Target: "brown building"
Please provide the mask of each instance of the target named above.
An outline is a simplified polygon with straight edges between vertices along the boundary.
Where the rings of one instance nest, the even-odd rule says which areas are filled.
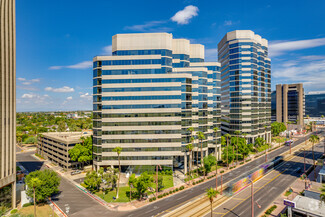
[[[15,20],[15,0],[0,0],[0,206],[10,206],[15,207],[16,205],[16,161],[16,146],[15,148],[16,140],[16,88],[15,84],[16,82],[15,78],[16,74],[16,59]]]
[[[298,125],[303,125],[304,121],[304,90],[302,82],[297,84],[280,84],[276,85],[276,121],[286,123],[290,121],[291,122],[297,122]]]
[[[87,137],[92,135],[92,131],[88,131],[86,132],[55,132],[45,133],[41,134],[40,138],[37,145],[37,153],[41,155],[45,158],[64,168],[68,169],[77,166],[81,163],[71,161],[68,151],[74,147],[77,144],[82,142],[81,137]]]

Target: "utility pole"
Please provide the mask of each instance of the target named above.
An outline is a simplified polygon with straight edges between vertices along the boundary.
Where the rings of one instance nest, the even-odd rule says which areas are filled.
[[[251,183],[251,211],[252,217],[254,217],[254,196],[253,181],[251,180],[250,179]]]
[[[222,186],[223,184],[223,174],[221,172],[221,189],[220,193],[222,196],[223,190]]]

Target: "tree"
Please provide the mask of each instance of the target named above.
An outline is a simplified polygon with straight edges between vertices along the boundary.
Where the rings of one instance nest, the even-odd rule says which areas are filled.
[[[90,171],[92,172],[87,172],[86,176],[84,180],[84,183],[86,187],[89,191],[94,192],[98,190],[102,181],[100,174],[99,174],[95,171]]]
[[[191,173],[192,165],[192,158],[193,144],[191,143],[187,145],[186,144],[186,148],[190,153],[190,157],[189,155],[190,159],[190,162],[189,169],[190,167],[189,171],[189,175]]]
[[[162,190],[161,189],[165,188],[164,187],[163,182],[163,176],[158,176],[158,192]]]
[[[58,132],[65,132],[66,130],[66,123],[64,121],[60,121],[59,123],[58,121],[58,129],[57,127]]]
[[[263,138],[259,137],[255,139],[254,147],[256,148],[261,147],[265,145],[265,140]]]
[[[209,156],[205,156],[203,160],[204,164],[205,171],[208,173],[209,172],[211,172],[211,167],[216,164],[216,157],[212,155],[207,155]]]
[[[40,186],[41,184],[41,180],[40,182],[39,178],[35,177],[31,177],[33,178],[29,179],[27,183],[29,187],[31,187],[33,190],[33,195],[34,211],[34,215],[35,217],[37,216],[36,213],[36,188]]]
[[[201,146],[201,167],[203,167],[203,141],[205,138],[204,133],[200,131],[198,132],[197,133],[198,139],[200,140]],[[204,176],[205,178],[205,172],[203,169]]]
[[[206,196],[209,198],[211,210],[211,217],[213,216],[213,208],[212,204],[214,199],[214,197],[216,197],[219,192],[216,190],[212,188],[208,188],[210,189],[206,189]]]
[[[85,162],[88,162],[92,160],[93,159],[92,150],[93,145],[92,142],[93,137],[91,136],[87,137],[81,137],[82,143],[80,144],[81,143],[76,144],[73,148],[68,151],[70,157],[72,161],[76,161],[82,163],[82,167],[83,167]]]
[[[118,180],[117,195],[116,197],[118,200],[119,196],[119,191],[120,175],[121,171],[120,160],[120,153],[122,152],[122,148],[120,147],[115,147],[113,150],[113,152],[116,152],[118,156],[119,172]]]
[[[29,197],[33,197],[34,199],[34,204],[35,206],[36,202],[41,202],[46,200],[46,199],[59,192],[58,188],[60,184],[60,179],[57,174],[57,173],[51,170],[41,170],[43,171],[38,170],[38,171],[31,172],[30,174],[26,176],[25,182],[26,182],[28,187],[26,193]]]
[[[153,181],[154,181],[152,176],[148,175],[148,173],[147,172],[143,172],[136,180],[136,187],[138,194],[138,195],[141,199],[144,195],[144,194],[148,188],[149,187],[152,185]]]
[[[215,138],[214,136],[215,144],[215,151],[216,159],[218,154],[217,151],[217,136],[219,128],[217,127],[215,127],[213,128],[214,134]]]
[[[238,145],[239,141],[239,135],[242,133],[239,131],[235,131],[234,133],[236,134],[237,140],[236,151],[237,149],[236,158],[236,165],[238,165],[238,155],[239,143]]]
[[[130,196],[129,194],[130,198],[130,202],[131,200],[132,193],[132,189],[136,184],[136,179],[135,174],[132,174],[129,178],[128,184],[130,188]]]
[[[314,149],[314,144],[318,142],[319,142],[320,138],[316,135],[311,135],[309,141],[312,142],[313,145],[312,146],[313,164],[314,172],[314,176],[315,182],[317,177],[316,173],[315,164]]]
[[[285,124],[281,122],[282,123],[277,122],[273,122],[271,125],[271,132],[273,136],[279,136],[280,133],[285,131],[286,129],[286,128]]]
[[[224,137],[225,135],[227,142],[226,140],[227,145],[227,149],[225,150],[227,150],[226,154],[227,152],[227,158],[226,156],[227,163],[227,167],[229,170],[229,155],[228,157],[229,153],[229,138],[231,137],[230,134],[225,134]],[[224,157],[223,159],[225,159]]]

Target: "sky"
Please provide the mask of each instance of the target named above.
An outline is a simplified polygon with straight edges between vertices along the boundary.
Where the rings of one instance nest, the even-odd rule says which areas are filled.
[[[317,91],[325,91],[325,0],[308,1],[304,0],[280,0],[248,1],[238,0],[226,1],[204,0],[126,0],[115,1],[111,0],[57,0],[53,1],[35,0],[16,0],[16,44],[17,112],[26,111],[92,110],[92,60],[94,56],[111,54],[112,35],[123,33],[164,32],[172,33],[174,38],[187,38],[193,43],[199,43],[205,45],[206,61],[217,61],[217,44],[227,32],[235,30],[251,30],[269,41],[269,55],[271,59],[272,75],[272,91],[277,83],[291,83],[304,82],[305,93]]]

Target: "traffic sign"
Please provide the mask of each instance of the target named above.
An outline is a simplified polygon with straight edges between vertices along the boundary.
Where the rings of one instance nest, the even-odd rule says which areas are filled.
[[[294,202],[284,199],[284,205],[294,208],[295,208],[295,204],[296,206],[295,202]]]

